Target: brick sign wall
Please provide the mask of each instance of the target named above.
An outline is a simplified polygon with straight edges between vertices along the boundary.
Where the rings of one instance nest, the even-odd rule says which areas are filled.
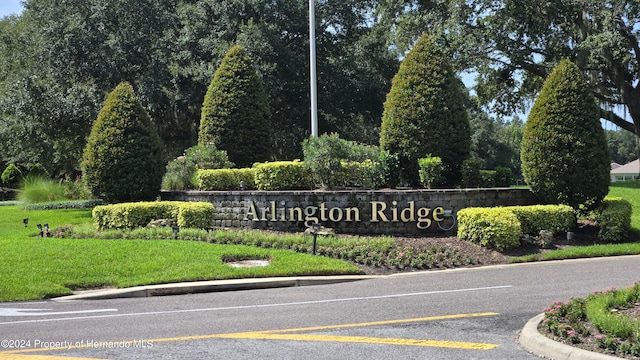
[[[353,234],[395,234],[418,235],[427,232],[440,232],[450,228],[450,221],[460,209],[468,207],[481,207],[535,204],[535,199],[532,193],[525,189],[492,188],[488,189],[403,190],[281,191],[161,191],[161,200],[191,201],[203,201],[212,203],[216,209],[212,226],[222,228],[243,228],[266,229],[284,231],[302,231],[316,223],[340,233]]]

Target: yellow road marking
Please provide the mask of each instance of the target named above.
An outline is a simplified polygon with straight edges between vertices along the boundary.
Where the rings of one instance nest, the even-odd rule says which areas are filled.
[[[362,327],[383,325],[418,322],[432,321],[465,318],[474,317],[493,316],[498,315],[498,313],[492,312],[487,312],[483,313],[459,314],[428,317],[408,319],[390,320],[371,322],[349,324],[322,326],[278,330],[260,331],[260,333],[277,333],[290,332],[313,331],[320,330],[337,329],[353,327]]]
[[[279,340],[357,343],[364,343],[393,345],[437,347],[482,350],[488,350],[500,346],[496,344],[416,339],[392,338],[381,338],[354,336],[347,336],[304,334],[288,334],[286,333],[316,331],[395,324],[444,320],[499,315],[494,312],[459,314],[406,319],[369,322],[298,328],[222,334],[200,335],[180,337],[162,338],[147,340],[136,340],[136,342],[148,342],[155,343],[197,340],[221,338],[228,339],[254,339]],[[67,359],[60,357],[15,355],[19,353],[24,353],[59,350],[82,349],[92,347],[87,345],[56,348],[28,349],[0,353],[0,360],[46,360]],[[126,344],[133,344],[135,341],[127,341]]]
[[[276,340],[310,341],[323,342],[360,343],[413,346],[438,347],[463,349],[486,350],[496,348],[498,344],[493,344],[447,341],[413,339],[397,338],[378,338],[372,337],[350,336],[321,335],[305,334],[278,334],[259,332],[253,333],[242,333],[223,335],[217,336],[220,338],[245,339]]]

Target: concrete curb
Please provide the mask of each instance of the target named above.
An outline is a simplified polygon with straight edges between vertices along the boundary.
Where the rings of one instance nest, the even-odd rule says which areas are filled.
[[[604,354],[589,351],[573,347],[553,340],[539,333],[537,329],[539,324],[544,318],[544,312],[529,320],[521,332],[519,339],[520,344],[526,349],[534,354],[545,358],[557,360],[619,360],[620,358]]]
[[[331,284],[370,279],[377,276],[346,275],[344,276],[307,276],[295,277],[261,278],[236,279],[208,281],[189,282],[141,286],[119,289],[110,289],[81,292],[73,295],[55,298],[51,299],[57,301],[90,300],[144,297],[189,294],[198,293],[231,291],[287,287]]]

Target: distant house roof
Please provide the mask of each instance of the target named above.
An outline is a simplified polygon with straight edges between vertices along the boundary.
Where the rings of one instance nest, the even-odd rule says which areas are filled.
[[[627,174],[632,174],[636,175],[640,174],[640,159],[637,159],[627,164],[623,165],[611,170],[611,174],[620,174],[618,175]]]
[[[615,169],[622,166],[622,165],[619,164],[615,162],[613,162],[609,165],[611,166],[611,170]]]

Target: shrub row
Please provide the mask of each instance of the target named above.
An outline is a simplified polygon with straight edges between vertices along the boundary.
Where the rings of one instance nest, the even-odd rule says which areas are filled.
[[[468,188],[483,187],[481,188],[500,187],[510,187],[512,180],[512,172],[510,168],[504,167],[498,167],[494,170],[486,170],[480,168],[481,162],[475,159],[469,159],[464,161],[462,168],[462,173],[463,185]]]
[[[210,169],[203,170],[199,168],[196,172],[196,180],[195,178],[196,187],[200,190],[241,190],[241,182],[245,189],[255,189],[256,187],[254,169],[250,168],[242,168],[238,169]]]
[[[516,216],[513,212],[504,208],[497,207],[495,208],[467,208],[463,209],[458,212],[458,228],[457,235],[458,237],[483,246],[500,250],[510,249],[519,246],[522,234],[521,225]]]
[[[207,191],[222,190],[239,190],[241,180],[244,184],[245,189],[256,189],[264,191],[313,189],[320,185],[315,182],[312,170],[306,167],[302,161],[296,160],[292,161],[284,161],[260,163],[254,164],[253,168],[231,169],[196,170],[196,185],[198,189]],[[331,174],[331,184],[342,187],[358,187],[373,188],[383,185],[385,177],[378,163],[370,160],[365,160],[360,162],[350,161],[343,161],[339,169]]]
[[[545,230],[550,231],[555,234],[570,232],[574,227],[576,223],[576,217],[573,208],[567,205],[532,205],[530,206],[518,206],[504,207],[508,210],[512,211],[520,221],[522,233],[530,235],[537,236],[541,230]]]
[[[97,199],[92,200],[67,200],[54,202],[30,204],[23,207],[27,210],[43,210],[66,209],[89,209],[99,205],[104,205],[104,201]]]
[[[157,202],[141,202],[125,203],[97,206],[93,209],[92,214],[95,222],[100,229],[129,229],[146,226],[151,220],[166,219],[170,220],[178,226],[188,228],[210,228],[212,224],[214,209],[212,203],[202,202],[188,202],[166,201],[161,201]]]
[[[523,234],[537,235],[542,230],[547,230],[556,233],[570,231],[575,224],[575,216],[571,207],[564,205],[532,205],[534,206],[479,208],[466,208],[458,211],[458,237],[484,246],[502,250],[518,247]]]
[[[298,160],[286,161],[270,162],[254,164],[253,168],[255,176],[255,182],[258,189],[264,191],[304,189],[310,189],[314,188],[313,176],[310,170],[304,167],[304,163]]]
[[[618,197],[617,198],[610,197],[605,198],[601,206],[601,210],[597,211],[595,218],[600,228],[598,236],[603,242],[619,242],[627,238],[631,227],[632,206],[629,202]]]

